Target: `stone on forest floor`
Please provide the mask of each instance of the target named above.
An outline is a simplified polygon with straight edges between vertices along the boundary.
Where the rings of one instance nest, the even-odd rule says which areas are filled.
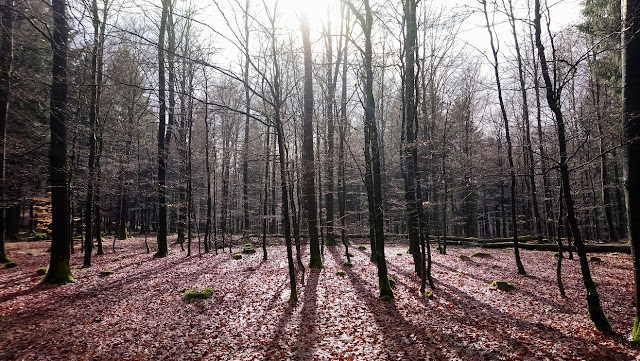
[[[37,275],[42,276],[46,274],[48,270],[48,268],[46,267],[41,267],[37,269],[36,272]]]
[[[347,267],[351,267],[354,265],[350,262],[344,262],[343,265]]]
[[[493,256],[492,257],[491,253],[478,251],[478,252],[473,253],[471,256],[472,257],[489,258],[492,258]]]
[[[603,260],[600,257],[596,256],[590,256],[588,260],[591,262],[600,262]]]
[[[186,290],[185,295],[184,293],[183,299],[184,301],[188,301],[192,299],[207,299],[211,298],[213,293],[213,289],[208,287],[204,287],[206,288],[197,288]]]
[[[234,254],[233,257],[233,259],[238,260],[242,259],[242,257],[243,259],[242,254]]]
[[[344,271],[339,271],[335,273],[337,274],[335,275],[341,276],[345,276],[346,274],[346,272]]]
[[[498,280],[494,280],[490,286],[490,289],[497,289],[503,291],[507,291],[515,289],[515,287],[513,284],[506,281]]]
[[[101,276],[107,276],[115,274],[115,271],[111,270],[101,270],[100,273]]]
[[[5,264],[5,268],[13,268],[18,266],[18,263],[14,261],[10,261]]]
[[[365,250],[367,249],[365,245],[359,245],[358,248],[360,250]]]
[[[460,253],[459,258],[464,261],[469,259],[469,257],[465,255],[461,254]]]

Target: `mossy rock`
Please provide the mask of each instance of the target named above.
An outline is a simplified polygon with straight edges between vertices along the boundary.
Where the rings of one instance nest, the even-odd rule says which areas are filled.
[[[184,301],[188,301],[192,299],[207,299],[211,298],[213,293],[213,289],[208,287],[204,287],[206,288],[197,288],[186,290],[184,295],[183,298]]]
[[[621,254],[618,252],[612,252],[608,254],[611,256],[618,256]]]
[[[494,280],[490,286],[491,289],[497,289],[503,291],[515,290],[515,287],[513,284],[506,281],[498,280]]]
[[[554,252],[552,255],[553,258],[558,258],[559,256],[559,252]]]
[[[401,256],[404,254],[402,253],[397,253],[397,256]]]
[[[349,257],[354,257],[354,254],[350,252],[348,254]]]
[[[16,261],[10,260],[9,262],[5,263],[5,268],[13,268],[18,266],[19,265]]]
[[[31,256],[34,254],[31,252],[27,252],[26,254],[27,256]]]
[[[493,257],[491,253],[478,251],[472,254],[471,257],[488,258],[493,258]]]
[[[234,254],[233,257],[234,260],[239,260],[243,258],[242,255],[243,254]]]
[[[251,243],[246,243],[245,246],[245,248],[253,248],[253,244]]]
[[[364,245],[359,245],[358,248],[360,250],[365,250],[368,248]]]
[[[384,295],[380,297],[380,299],[381,301],[388,302],[392,300],[393,298],[392,296],[388,295]]]
[[[602,262],[602,259],[600,257],[596,256],[590,256],[588,260],[591,262]]]
[[[126,257],[126,255],[122,255],[121,257],[120,255],[120,259],[125,259]]]
[[[248,248],[246,245],[244,249],[243,247],[242,253],[247,254],[252,254],[256,253],[256,250],[253,248],[249,246]]]
[[[341,276],[345,276],[346,274],[346,272],[344,271],[339,271],[335,273],[337,274],[335,275]]]
[[[120,258],[114,258],[113,261],[115,262],[120,261]]]
[[[48,270],[48,268],[46,267],[41,267],[36,270],[36,273],[38,276],[42,276],[46,274]]]
[[[468,256],[461,254],[459,255],[459,259],[460,259],[464,261],[468,260],[469,258]]]
[[[427,297],[429,299],[433,299],[434,297],[434,293],[432,291],[428,291],[424,293],[425,297]]]
[[[460,277],[462,277],[464,274],[461,272],[455,272],[456,275]]]
[[[396,282],[394,278],[390,277],[388,277],[389,286],[392,287],[396,284]]]
[[[100,273],[101,276],[109,276],[115,274],[115,271],[111,270],[101,270]]]
[[[350,262],[345,262],[344,261],[343,266],[347,267],[351,267],[354,265]]]

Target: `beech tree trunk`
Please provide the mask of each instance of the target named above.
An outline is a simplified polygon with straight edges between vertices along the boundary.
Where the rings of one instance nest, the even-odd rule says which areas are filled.
[[[6,210],[8,206],[6,195],[6,127],[10,107],[11,75],[13,59],[13,29],[14,11],[13,13],[14,0],[4,0],[2,4],[2,17],[0,47],[1,51],[0,58],[0,150],[0,203],[0,243],[0,263],[5,263],[10,261],[6,254],[5,247],[6,233]]]
[[[541,39],[541,23],[540,0],[535,0],[535,16],[534,21],[536,45],[542,73],[546,89],[546,96],[548,105],[554,114],[556,119],[558,140],[560,155],[560,175],[567,215],[567,219],[569,224],[579,258],[583,280],[587,293],[587,301],[589,314],[597,329],[602,332],[612,332],[611,326],[601,306],[596,284],[592,278],[584,245],[578,225],[575,213],[575,206],[570,184],[570,176],[568,163],[565,126],[562,113],[559,102],[560,94],[554,88],[550,77],[550,73],[545,53],[545,49]]]
[[[50,111],[50,127],[51,133],[49,154],[50,168],[52,219],[51,227],[52,233],[50,265],[47,274],[41,283],[56,284],[62,284],[76,281],[71,277],[70,263],[70,251],[69,246],[71,238],[69,223],[70,214],[69,209],[69,191],[67,181],[67,131],[66,112],[68,96],[68,76],[67,67],[68,35],[69,31],[66,16],[66,9],[67,5],[65,0],[52,0],[53,28],[51,43],[53,54]]]
[[[623,19],[622,27],[623,31],[622,38],[623,119],[624,139],[626,141],[625,152],[624,180],[627,211],[627,222],[633,260],[634,283],[635,287],[634,297],[636,307],[635,318],[631,336],[634,342],[640,342],[640,194],[640,139],[640,103],[637,98],[640,93],[640,48],[640,2],[636,0],[624,0],[622,9]]]

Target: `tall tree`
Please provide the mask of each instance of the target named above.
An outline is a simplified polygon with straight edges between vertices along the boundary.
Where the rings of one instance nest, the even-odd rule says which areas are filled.
[[[628,229],[633,259],[634,281],[635,288],[634,297],[636,306],[634,323],[631,336],[634,342],[640,342],[640,186],[640,103],[637,98],[640,93],[640,48],[640,1],[634,0],[624,0],[623,5],[622,38],[622,74],[623,86],[622,90],[623,108],[623,124],[625,145],[625,166],[624,171]]]
[[[320,251],[320,245],[318,231],[318,218],[316,197],[315,182],[314,178],[315,172],[313,142],[313,107],[312,58],[308,14],[302,11],[301,18],[301,26],[304,56],[304,101],[303,124],[303,145],[302,160],[303,182],[303,192],[305,199],[305,210],[308,225],[310,252],[310,268],[322,268],[322,257]]]
[[[4,0],[2,4],[2,16],[0,46],[1,53],[0,56],[0,153],[0,240],[0,263],[5,263],[10,261],[5,251],[6,227],[6,209],[7,205],[6,194],[6,129],[8,116],[10,107],[11,77],[13,58],[13,44],[14,0]]]
[[[556,122],[557,133],[560,156],[559,166],[564,200],[566,207],[567,218],[579,258],[583,280],[587,293],[588,312],[597,329],[602,332],[612,332],[611,326],[601,306],[596,284],[592,279],[584,244],[575,213],[575,205],[571,188],[567,151],[566,130],[562,111],[559,102],[562,88],[555,88],[552,82],[549,68],[541,35],[541,17],[540,0],[535,0],[534,15],[535,41],[542,74],[546,90],[546,97],[548,105],[554,114]]]
[[[168,256],[167,233],[167,212],[166,189],[166,172],[168,147],[165,141],[166,125],[165,64],[165,35],[170,0],[162,0],[162,8],[158,42],[158,87],[159,109],[159,120],[157,141],[158,163],[158,232],[157,237],[158,249],[153,257],[160,258]]]
[[[53,28],[51,43],[53,53],[50,110],[50,127],[51,133],[49,155],[50,168],[51,202],[52,221],[51,225],[52,235],[50,265],[47,273],[41,282],[51,284],[60,284],[76,282],[71,276],[70,263],[70,246],[71,237],[69,223],[70,219],[69,200],[69,191],[67,181],[67,131],[66,114],[68,98],[68,73],[67,69],[68,49],[68,36],[69,32],[66,15],[67,0],[52,0]]]
[[[349,6],[359,22],[363,32],[365,45],[363,53],[364,65],[363,91],[365,96],[364,108],[365,114],[364,118],[365,158],[365,166],[366,170],[365,179],[368,194],[370,230],[373,230],[372,244],[376,244],[374,250],[372,246],[372,258],[377,264],[380,297],[387,298],[393,298],[393,292],[389,283],[384,247],[385,240],[384,229],[384,218],[382,202],[381,152],[378,139],[379,135],[375,117],[375,101],[373,93],[373,57],[372,40],[373,14],[369,0],[363,0],[364,14],[355,5],[347,0],[342,0]]]
[[[505,136],[507,144],[507,155],[509,166],[509,172],[511,183],[511,215],[512,231],[516,264],[519,274],[525,275],[526,273],[520,257],[518,241],[518,234],[516,210],[516,177],[513,156],[513,148],[510,133],[509,122],[503,98],[501,81],[499,73],[498,51],[496,47],[494,39],[493,26],[490,22],[488,13],[486,0],[481,0],[487,29],[489,34],[491,48],[493,60],[492,64],[493,68],[502,118],[505,130]]]

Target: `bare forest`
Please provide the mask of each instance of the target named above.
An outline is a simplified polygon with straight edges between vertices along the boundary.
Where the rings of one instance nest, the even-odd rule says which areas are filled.
[[[640,2],[636,0],[202,0],[0,0],[0,359],[13,360],[202,360],[637,360],[640,355]]]

